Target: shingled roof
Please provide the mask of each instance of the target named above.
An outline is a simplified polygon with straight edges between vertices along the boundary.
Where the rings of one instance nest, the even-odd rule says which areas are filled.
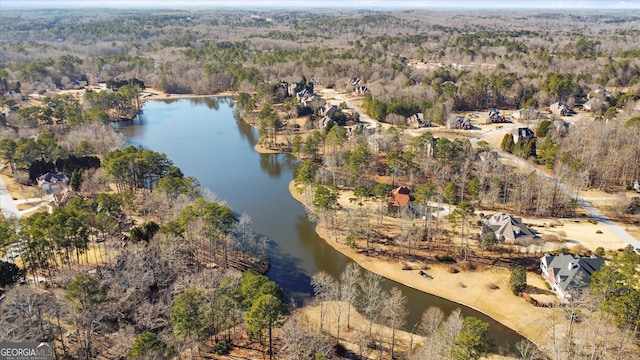
[[[409,205],[411,199],[410,196],[410,190],[406,187],[402,186],[396,188],[392,190],[392,194],[390,199],[390,203],[394,206],[401,207],[405,207]]]
[[[552,286],[561,298],[566,297],[567,293],[581,290],[587,287],[590,283],[592,274],[603,266],[605,262],[604,259],[595,257],[581,257],[577,255],[569,254],[557,255],[559,256],[546,255],[541,258],[541,268],[546,279]]]
[[[492,215],[488,215],[484,217],[483,222],[484,227],[483,232],[493,231],[498,239],[510,244],[514,244],[519,243],[519,240],[526,238],[533,238],[538,236],[534,232],[522,223],[521,219],[502,213],[497,213]]]

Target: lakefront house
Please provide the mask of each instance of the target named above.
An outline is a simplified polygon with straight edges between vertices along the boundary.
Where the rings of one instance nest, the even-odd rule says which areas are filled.
[[[541,258],[540,267],[544,278],[549,284],[558,297],[563,300],[567,300],[571,299],[572,295],[587,288],[591,280],[591,276],[603,266],[605,262],[604,259],[593,256],[589,257],[582,257],[578,255],[568,254],[564,254],[556,256],[547,254]]]

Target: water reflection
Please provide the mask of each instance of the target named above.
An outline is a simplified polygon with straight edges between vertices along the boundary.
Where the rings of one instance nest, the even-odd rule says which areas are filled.
[[[208,109],[213,110],[218,110],[221,104],[232,107],[233,105],[233,101],[231,98],[223,97],[210,97],[202,96],[204,97],[174,98],[166,98],[162,99],[154,100],[169,105],[174,103],[187,101],[192,105],[198,106],[199,105],[205,105]]]
[[[240,134],[244,137],[251,146],[255,146],[258,141],[257,133],[252,126],[245,121],[240,118],[236,111],[234,111],[234,117],[236,121],[238,130]]]
[[[296,159],[289,155],[283,154],[259,154],[260,162],[261,169],[271,177],[276,178],[280,178],[284,172],[290,174],[294,174],[297,167],[298,163]]]
[[[290,298],[300,303],[311,296],[310,276],[319,271],[325,271],[337,279],[350,260],[335,250],[315,233],[315,224],[307,220],[305,207],[290,196],[288,188],[298,162],[292,156],[281,154],[258,154],[254,149],[258,136],[257,131],[244,122],[237,119],[232,101],[216,98],[212,101],[193,99],[173,99],[169,101],[148,101],[145,105],[145,113],[122,129],[131,144],[139,144],[156,151],[165,153],[188,176],[196,176],[204,187],[211,189],[236,212],[249,214],[253,220],[253,230],[271,240],[272,268],[267,275],[282,287]],[[437,306],[447,313],[460,306],[465,316],[476,316],[491,324],[490,336],[499,344],[506,340],[512,344],[522,339],[516,333],[476,311],[434,296],[426,294],[391,281],[385,281],[384,286],[388,289],[393,286],[398,286],[409,300],[409,318],[406,326],[411,327],[428,306]],[[211,110],[214,103],[218,110]]]
[[[277,178],[281,176],[282,172],[282,166],[281,162],[279,158],[270,154],[259,154],[260,161],[260,165],[263,170],[271,177]]]
[[[271,267],[268,274],[269,278],[273,279],[284,289],[288,289],[287,296],[292,303],[303,304],[309,300],[313,294],[313,290],[310,284],[311,280],[310,276],[305,273],[302,267],[304,263],[303,259],[292,256],[279,246],[277,246],[270,251],[271,263]]]

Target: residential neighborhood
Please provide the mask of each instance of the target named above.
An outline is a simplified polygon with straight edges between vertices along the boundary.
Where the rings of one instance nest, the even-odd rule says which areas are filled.
[[[200,1],[196,2],[36,1],[0,0],[0,326],[0,355],[22,344],[48,350],[47,358],[79,360],[163,359],[530,360],[640,360],[640,54],[633,39],[640,38],[640,4],[589,0],[574,4],[545,1],[523,4],[488,1],[467,2],[337,1],[264,3]]]

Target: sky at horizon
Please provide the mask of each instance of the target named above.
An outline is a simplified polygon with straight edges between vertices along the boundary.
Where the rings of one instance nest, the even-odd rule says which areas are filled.
[[[640,0],[579,0],[575,1],[563,0],[552,1],[548,0],[475,0],[470,1],[452,0],[317,0],[306,1],[302,0],[281,0],[277,1],[269,0],[0,0],[0,11],[4,8],[163,8],[183,9],[204,8],[270,8],[274,9],[283,8],[334,8],[338,9],[353,8],[382,10],[387,9],[496,9],[506,10],[521,9],[547,9],[551,10],[572,9],[614,10],[619,9],[640,9]]]

